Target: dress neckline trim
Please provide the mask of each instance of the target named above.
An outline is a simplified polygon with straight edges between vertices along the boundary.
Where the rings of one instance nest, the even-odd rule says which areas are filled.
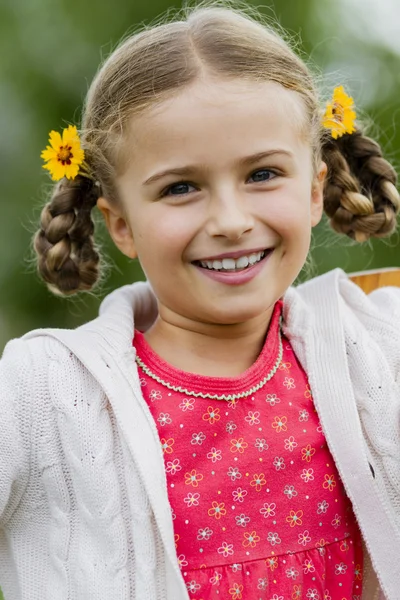
[[[281,364],[283,353],[283,347],[281,327],[282,323],[282,313],[283,301],[278,301],[275,305],[266,339],[259,355],[254,363],[243,373],[234,377],[215,377],[200,375],[183,371],[164,361],[150,346],[142,333],[137,331],[132,343],[136,349],[136,356],[135,360],[140,369],[149,377],[168,389],[190,396],[218,400],[233,401],[250,396],[262,388],[275,374]]]

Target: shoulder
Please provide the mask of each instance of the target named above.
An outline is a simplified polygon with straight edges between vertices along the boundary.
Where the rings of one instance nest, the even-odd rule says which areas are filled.
[[[10,340],[5,347],[0,362],[0,373],[3,378],[11,379],[13,378],[17,381],[28,379],[32,379],[35,373],[37,368],[43,368],[45,360],[46,354],[44,339],[39,338],[30,340],[26,340],[22,337]]]
[[[19,403],[29,404],[32,402],[37,406],[45,395],[51,381],[51,374],[64,370],[63,366],[68,367],[75,357],[63,343],[48,333],[44,334],[42,330],[37,330],[28,333],[24,336],[10,340],[6,345],[0,360],[0,388],[2,395],[7,394],[18,399]],[[57,368],[51,368],[56,364]]]
[[[367,300],[361,310],[357,311],[357,317],[367,332],[371,341],[373,341],[385,357],[386,362],[390,367],[394,375],[395,380],[399,382],[400,368],[400,288],[389,287],[385,287],[376,290],[366,296]],[[372,348],[373,344],[368,346]]]
[[[380,318],[388,323],[400,320],[400,288],[392,287],[382,287],[368,294],[364,293],[348,276],[342,269],[336,269],[314,278],[296,287],[289,288],[284,299],[291,303],[296,303],[309,311],[322,310],[327,310],[331,307],[346,306],[355,314]]]
[[[61,413],[65,416],[70,415],[72,420],[83,416],[76,408],[78,399],[81,407],[90,403],[101,409],[106,405],[103,390],[97,378],[77,355],[60,339],[55,335],[75,337],[78,335],[73,330],[47,330],[33,331],[20,338],[12,340],[6,345],[0,363],[0,415],[4,409],[8,414],[9,425],[0,424],[0,430],[4,431],[6,426],[10,432],[23,425],[28,427],[24,437],[29,438],[35,427],[50,428],[57,426],[53,419],[54,414]],[[78,336],[78,343],[83,338]],[[39,441],[36,436],[35,444]]]
[[[392,287],[381,287],[366,295],[358,286],[345,276],[340,279],[339,284],[339,293],[340,301],[344,307],[343,313],[347,321],[359,322],[373,337],[382,339],[393,338],[400,351],[400,288]]]
[[[356,284],[350,280],[345,272],[340,269],[335,269],[296,287],[290,288],[284,296],[284,313],[289,324],[296,330],[306,331],[314,326],[326,330],[340,325],[345,330],[361,327],[375,337],[378,333],[382,335],[389,334],[400,338],[400,288],[390,287],[385,287],[378,289],[367,295]]]
[[[49,370],[52,358],[66,353],[60,344],[50,338],[38,336],[31,339],[18,338],[10,340],[5,347],[0,362],[0,403],[2,410],[7,412],[11,415],[24,415],[27,422],[32,418],[34,413],[42,412],[48,399],[49,379]]]
[[[45,368],[50,360],[64,357],[67,353],[67,348],[58,340],[49,333],[45,333],[44,330],[38,329],[30,332],[21,337],[10,340],[6,345],[2,354],[0,364],[3,369],[12,369],[18,367]],[[52,330],[45,330],[48,332]]]
[[[390,287],[384,287],[374,291],[368,295],[368,297],[371,303],[379,313],[383,319],[391,323],[392,326],[396,326],[400,325],[400,288]]]

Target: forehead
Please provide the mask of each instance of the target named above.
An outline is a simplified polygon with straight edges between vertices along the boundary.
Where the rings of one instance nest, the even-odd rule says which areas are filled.
[[[302,151],[307,146],[305,132],[306,126],[306,111],[299,95],[274,82],[258,82],[242,80],[222,80],[206,77],[199,80],[170,97],[131,119],[126,140],[128,156],[145,169],[155,162],[180,162],[184,159],[201,163],[235,159],[238,155],[266,150],[270,147],[286,148],[294,153]]]

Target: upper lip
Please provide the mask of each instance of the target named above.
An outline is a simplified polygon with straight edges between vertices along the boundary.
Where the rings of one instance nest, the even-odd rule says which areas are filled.
[[[265,251],[271,249],[265,246],[257,248],[238,250],[238,251],[223,253],[223,254],[206,257],[196,260],[202,262],[218,260],[223,260],[224,258],[228,258],[237,259],[243,256],[249,256],[256,253]]]

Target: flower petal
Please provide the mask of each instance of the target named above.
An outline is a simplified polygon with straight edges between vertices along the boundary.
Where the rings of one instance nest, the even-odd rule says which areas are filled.
[[[49,170],[53,180],[57,181],[63,178],[65,174],[65,169],[56,161],[52,161],[42,166],[44,167],[42,168]]]
[[[81,165],[83,163],[84,159],[84,151],[80,148],[76,147],[78,148],[72,148],[72,152],[73,156],[72,156],[71,161],[74,165],[75,164]]]
[[[63,130],[63,137],[62,135],[63,145],[65,145],[70,144],[76,142],[79,144],[79,138],[76,126],[70,125],[69,124],[68,128]]]
[[[79,165],[77,164],[72,164],[71,162],[71,165],[65,165],[64,170],[65,168],[65,176],[69,179],[73,179],[78,175],[79,169]]]
[[[62,140],[61,135],[57,132],[53,130],[52,130],[49,135],[49,142],[52,147],[57,151],[59,151],[59,149],[62,144]]]
[[[340,86],[334,90],[333,100],[345,108],[348,107],[352,107],[354,106],[354,102],[353,98],[347,95],[344,90],[343,86]]]
[[[43,150],[40,156],[46,161],[50,160],[57,159],[57,153],[52,147],[48,146],[47,146],[45,150]]]

